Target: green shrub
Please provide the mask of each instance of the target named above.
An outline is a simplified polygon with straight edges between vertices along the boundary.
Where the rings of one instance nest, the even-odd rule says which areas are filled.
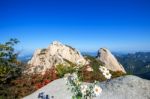
[[[104,65],[103,64],[102,62],[98,60],[94,57],[87,55],[85,56],[86,60],[89,60],[90,61],[89,66],[94,70],[91,72],[86,71],[87,66],[84,66],[80,69],[79,74],[82,80],[82,81],[89,82],[94,82],[95,80],[99,81],[103,81],[106,80],[102,73],[100,72],[99,67],[100,66]]]
[[[92,65],[91,68],[93,68],[93,69],[93,71],[88,71],[86,70],[87,66],[84,66],[79,70],[78,75],[81,81],[88,82],[94,82],[95,80],[98,81],[102,82],[103,81],[107,80],[99,69],[99,67],[98,65],[96,69],[95,67],[94,69]],[[113,76],[110,78],[115,78],[126,75],[126,74],[121,71],[117,71],[113,72],[115,71],[110,71],[110,74]]]
[[[98,81],[105,81],[106,79],[103,75],[99,70],[100,69],[93,69],[93,71],[88,71],[86,70],[87,66],[83,66],[79,71],[78,74],[81,81],[86,82],[94,82],[95,80]]]
[[[19,74],[20,72],[18,71],[22,69],[18,69],[20,68],[18,67],[20,64],[17,60],[18,53],[15,53],[14,49],[14,45],[18,43],[19,41],[16,39],[9,39],[11,40],[3,44],[0,43],[0,83],[5,83],[9,80],[10,82],[10,79],[15,77],[21,74]]]
[[[99,67],[99,66],[103,66],[103,63],[95,58],[95,57],[87,55],[85,56],[86,60],[90,60],[90,64],[88,65],[92,66],[92,68],[96,71],[98,71]]]
[[[111,75],[112,73],[112,78],[115,78],[126,75],[124,72],[120,71],[110,71]]]
[[[60,78],[64,76],[64,75],[68,73],[72,73],[76,71],[75,70],[74,66],[66,66],[63,64],[58,64],[56,67],[56,69],[57,73]]]

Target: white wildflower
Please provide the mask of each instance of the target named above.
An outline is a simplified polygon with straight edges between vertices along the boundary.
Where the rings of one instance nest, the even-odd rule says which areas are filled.
[[[82,83],[77,79],[74,81],[76,85],[80,85]]]
[[[110,73],[106,72],[104,72],[103,75],[104,75],[106,79],[110,79],[112,75]]]
[[[71,75],[72,74],[68,73],[63,76],[67,77]]]
[[[95,95],[98,96],[99,96],[102,91],[102,90],[99,86],[95,85],[93,90]]]
[[[64,77],[65,82],[67,85],[68,81],[68,77]]]
[[[99,70],[103,73],[106,72],[104,73],[109,73],[109,70],[105,67],[104,66],[100,66]]]
[[[88,86],[86,85],[81,85],[81,93],[84,95],[86,95],[86,93]]]
[[[65,82],[67,79],[68,81],[68,77],[64,77]]]
[[[73,73],[72,75],[76,80],[78,77],[76,73]]]

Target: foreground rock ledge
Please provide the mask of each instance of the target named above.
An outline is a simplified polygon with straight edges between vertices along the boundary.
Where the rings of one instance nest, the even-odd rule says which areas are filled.
[[[134,76],[130,75],[126,76],[113,79],[107,82],[103,82],[99,84],[103,90],[100,96],[99,96],[93,99],[150,99],[150,81]],[[53,99],[71,99],[72,95],[72,93],[68,90],[64,80],[62,79],[58,79],[38,90],[32,94],[23,98],[24,99],[37,99],[39,94],[39,93],[44,92],[45,95],[49,95],[49,97],[54,96],[54,98]],[[51,99],[53,98],[49,98]]]

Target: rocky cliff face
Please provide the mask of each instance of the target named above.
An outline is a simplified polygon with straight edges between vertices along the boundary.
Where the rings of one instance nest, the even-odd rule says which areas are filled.
[[[80,53],[81,52],[79,52],[75,49],[67,45],[63,45],[63,44],[57,41],[55,41],[50,44],[50,46],[46,49],[37,49],[34,54],[32,58],[28,63],[30,66],[28,70],[28,73],[44,73],[45,71],[53,66],[56,66],[58,64],[67,64],[66,60],[76,64],[85,64],[86,62],[86,61]]]
[[[57,41],[53,41],[48,48],[44,49],[37,49],[33,55],[32,59],[28,62],[29,66],[29,69],[25,72],[30,73],[45,73],[46,70],[51,68],[52,66],[56,66],[58,64],[64,64],[69,65],[68,62],[69,61],[75,64],[83,64],[83,65],[88,63],[80,53],[80,52],[76,50],[77,49],[70,47],[72,46],[65,45]],[[113,71],[121,71],[125,73],[126,72],[123,67],[111,53],[108,49],[104,48],[101,48],[99,51],[97,59],[104,63],[107,68]]]
[[[105,48],[101,48],[98,53],[97,59],[104,63],[106,68],[110,69],[108,70],[117,71],[121,71],[125,73],[126,73],[125,69],[123,67],[117,60],[114,56],[113,54],[112,56],[112,54],[109,50]]]

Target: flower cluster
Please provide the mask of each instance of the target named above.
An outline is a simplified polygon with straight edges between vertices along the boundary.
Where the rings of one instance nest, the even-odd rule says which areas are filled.
[[[90,98],[95,97],[99,95],[101,95],[99,94],[103,91],[102,90],[99,86],[95,85],[98,83],[96,82],[92,84],[85,84],[80,82],[78,77],[76,73],[72,73],[74,74],[70,75],[67,77],[65,79],[67,83],[67,85],[70,85],[69,90],[70,88],[73,93],[74,94],[72,98],[75,99],[92,99]]]
[[[107,68],[103,66],[100,66],[99,70],[100,70],[105,77],[106,79],[110,79],[111,77],[112,76]]]
[[[76,99],[92,99],[92,98],[100,95],[102,91],[101,87],[100,87],[96,84],[99,82],[95,81],[94,83],[88,84],[86,82],[86,84],[82,82],[80,82],[79,77],[77,75],[78,71],[76,71],[76,73],[66,75],[68,76],[66,77],[65,78],[67,85],[71,86],[67,89],[70,89],[73,93],[73,97],[71,98]],[[102,73],[106,79],[110,79],[111,77],[112,76],[107,68],[103,66],[100,66],[99,69]]]

